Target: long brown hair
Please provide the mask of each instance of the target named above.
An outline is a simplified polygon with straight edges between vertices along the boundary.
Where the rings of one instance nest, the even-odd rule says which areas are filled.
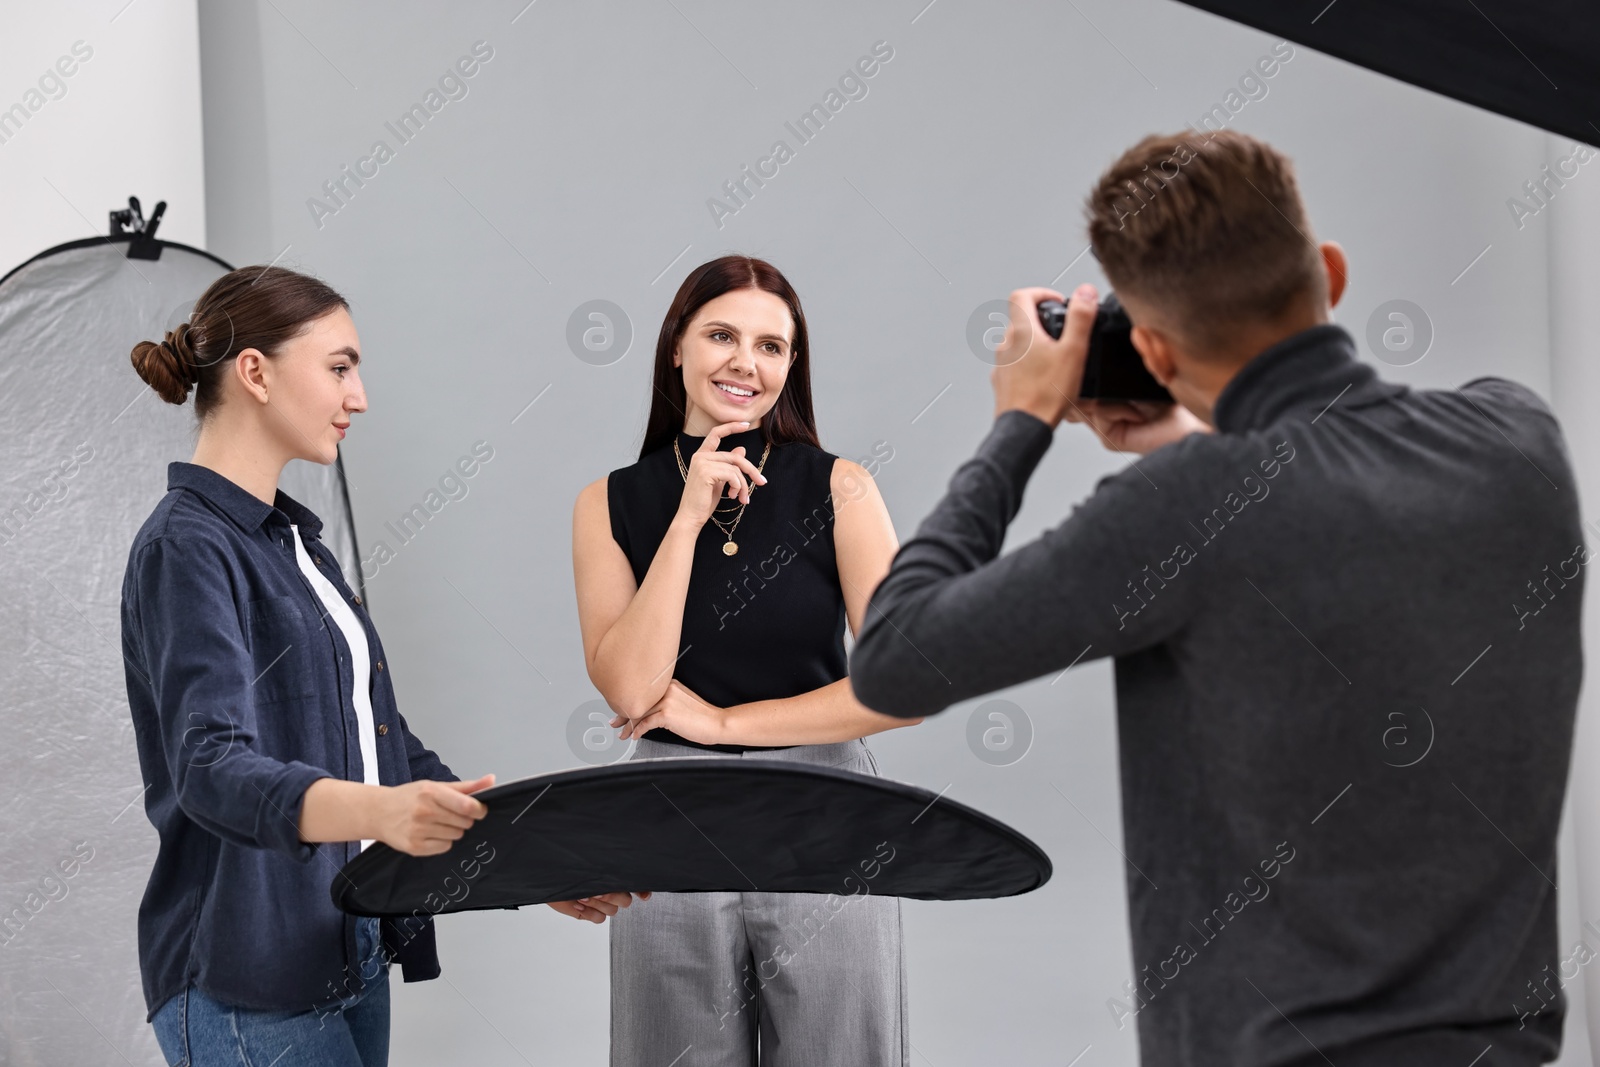
[[[786,303],[796,329],[791,347],[792,360],[784,386],[760,426],[765,444],[777,445],[796,440],[820,448],[815,426],[809,370],[809,347],[806,323],[797,293],[780,271],[764,260],[734,253],[699,265],[684,279],[663,320],[656,347],[653,396],[640,458],[671,443],[684,426],[687,398],[681,367],[673,366],[672,355],[692,318],[706,303],[730,291],[755,288],[774,294]]]

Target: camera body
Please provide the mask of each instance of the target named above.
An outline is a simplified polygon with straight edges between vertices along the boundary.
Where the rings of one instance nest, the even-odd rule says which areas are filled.
[[[1131,320],[1113,292],[1107,292],[1100,302],[1097,314],[1091,329],[1079,398],[1118,401],[1137,400],[1172,403],[1174,398],[1148,371],[1131,340]],[[1067,304],[1048,298],[1037,305],[1041,323],[1052,338],[1059,339],[1065,324]]]

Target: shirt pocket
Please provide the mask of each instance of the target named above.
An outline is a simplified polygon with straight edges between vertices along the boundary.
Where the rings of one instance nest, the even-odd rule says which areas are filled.
[[[253,660],[252,695],[257,706],[312,697],[317,691],[317,680],[313,670],[312,641],[315,635],[307,625],[304,610],[298,599],[292,596],[278,596],[250,602],[247,607],[248,642]]]

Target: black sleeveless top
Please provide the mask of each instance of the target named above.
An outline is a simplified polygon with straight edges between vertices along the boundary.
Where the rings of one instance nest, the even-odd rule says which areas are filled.
[[[834,682],[848,675],[843,639],[846,616],[833,539],[834,510],[830,482],[835,456],[803,442],[773,444],[763,471],[769,482],[755,486],[732,538],[739,548],[734,556],[723,553],[728,536],[708,519],[696,540],[673,677],[716,707],[797,696]],[[608,476],[608,502],[612,535],[627,556],[641,585],[683,497],[684,480],[670,442]],[[722,438],[718,450],[729,451],[742,445],[751,464],[759,465],[764,445],[760,426]],[[690,741],[662,728],[650,731],[645,738],[697,748],[732,752],[793,746],[708,745]],[[679,432],[678,445],[686,465],[705,439]],[[728,496],[718,503],[724,524],[733,518]]]

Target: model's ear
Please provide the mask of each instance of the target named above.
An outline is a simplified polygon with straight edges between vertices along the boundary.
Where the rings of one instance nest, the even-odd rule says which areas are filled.
[[[1164,388],[1176,374],[1172,345],[1166,335],[1157,330],[1135,324],[1131,330],[1131,342],[1140,355],[1147,370]]]
[[[248,348],[241,351],[235,359],[234,373],[242,384],[247,394],[264,404],[268,402],[268,388],[272,365],[260,350],[255,348]]]

